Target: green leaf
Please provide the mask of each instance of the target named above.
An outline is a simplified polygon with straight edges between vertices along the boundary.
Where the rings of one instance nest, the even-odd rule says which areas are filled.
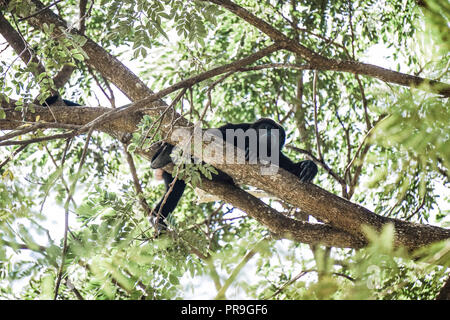
[[[171,273],[170,275],[169,273],[169,282],[173,285],[179,285],[179,280],[177,276],[175,274]]]
[[[72,55],[72,57],[80,61],[84,61],[84,56],[82,54],[76,53]]]

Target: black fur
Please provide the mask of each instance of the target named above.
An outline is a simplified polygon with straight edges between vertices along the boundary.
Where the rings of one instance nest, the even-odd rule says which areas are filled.
[[[164,202],[165,195],[170,191],[170,185],[174,179],[170,173],[163,171],[163,179],[165,184],[166,190],[165,194],[161,200],[157,205],[154,210],[154,214],[159,216],[158,224],[165,227],[166,225],[164,221],[168,216],[176,207],[184,192],[186,185],[184,181],[179,179],[176,180],[172,190],[168,195],[166,201],[162,207],[162,203]]]
[[[59,95],[55,95],[46,99],[42,105],[45,106],[50,106],[56,104],[56,105],[61,104],[59,105],[74,106],[81,106],[81,105],[71,101],[64,99],[59,100]],[[57,103],[61,101],[63,102],[63,104],[59,103]]]
[[[263,118],[253,123],[227,124],[218,128],[225,140],[227,128],[236,130],[241,129],[245,132],[250,129],[267,129],[267,134],[263,136],[257,135],[258,143],[260,139],[267,139],[269,142],[272,134],[272,129],[278,129],[279,148],[275,152],[279,152],[279,167],[280,167],[299,177],[302,182],[311,182],[317,173],[317,167],[314,162],[307,160],[295,163],[282,153],[281,149],[283,148],[286,137],[286,133],[282,126],[270,119]],[[176,207],[183,194],[186,184],[182,181],[177,179],[163,206],[162,206],[165,196],[170,189],[170,185],[174,179],[171,174],[164,171],[163,176],[166,188],[166,193],[154,209],[154,214],[158,214],[162,205],[158,221],[160,228],[164,229],[168,226],[164,221]],[[162,168],[166,165],[172,162],[171,155],[174,146],[168,143],[163,143],[156,153],[153,157],[150,165],[154,169]],[[234,183],[232,178],[218,169],[219,175],[213,175],[213,180],[218,180],[230,183]],[[245,141],[245,157],[247,161],[253,156],[249,151],[248,140]],[[234,146],[237,147],[237,138],[235,138]],[[269,150],[269,155],[273,150]]]

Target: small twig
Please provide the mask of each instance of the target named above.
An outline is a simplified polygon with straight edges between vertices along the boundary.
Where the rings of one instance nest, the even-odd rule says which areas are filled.
[[[396,202],[384,216],[388,216],[387,217],[391,216],[392,212],[397,208],[397,206],[401,204],[405,198],[406,195],[404,194],[403,196],[399,198]]]
[[[66,286],[74,293],[78,300],[85,300],[82,295],[81,295],[79,291],[73,284],[68,277],[65,278]]]
[[[61,167],[63,167],[66,159],[67,153],[73,140],[72,138],[68,138],[66,141],[66,144],[64,149],[63,154],[61,161]],[[40,214],[42,214],[43,210],[47,197],[50,192],[50,188],[49,187],[46,191],[44,198],[41,204],[40,210]],[[69,189],[68,187],[67,189]]]
[[[318,271],[313,269],[308,269],[302,271],[290,280],[288,281],[275,292],[270,296],[263,299],[264,300],[268,300],[273,298],[277,295],[281,293],[286,287],[292,284],[308,273],[313,272],[317,272],[318,274]],[[353,282],[355,281],[355,279],[343,273],[334,272],[331,274],[338,276],[343,277]]]
[[[358,165],[355,168],[355,169],[352,180],[350,182],[350,188],[348,192],[348,198],[349,200],[352,196],[354,192],[360,175],[362,171],[363,164],[363,160],[364,160],[367,154],[370,149],[371,145],[367,144],[368,145],[365,145],[360,154],[359,161]]]
[[[207,91],[207,95],[208,99],[207,100],[207,104],[202,112],[200,116],[199,121],[203,122],[205,116],[207,111],[211,106],[212,101],[211,92],[218,84],[222,82],[227,78],[235,72],[233,71],[231,71],[225,74],[217,80],[212,83],[209,87]]]
[[[187,90],[187,88],[183,88],[178,94],[168,107],[166,108],[157,120],[161,119],[161,121],[156,129],[154,134],[150,137],[150,141],[152,141],[153,140],[161,125],[164,117],[168,110],[172,110],[172,118],[170,122],[172,126],[171,127],[167,132],[167,136],[173,131],[173,127],[175,124],[174,120],[174,116],[175,108],[178,103],[184,96]],[[148,130],[148,132],[150,131],[152,127]]]
[[[450,177],[448,171],[445,167],[442,159],[438,157],[437,160],[437,161],[440,165],[444,166],[444,168],[441,168],[436,165],[436,167],[439,173],[445,177],[447,178],[447,181]]]
[[[351,153],[352,147],[350,139],[350,127],[346,127],[340,116],[337,108],[335,106],[335,114],[344,132],[346,144],[347,144],[347,166],[351,161]],[[351,176],[348,171],[345,171],[343,178],[350,183],[351,179]]]
[[[64,236],[62,254],[61,263],[60,267],[58,271],[58,275],[55,287],[54,296],[54,300],[56,300],[58,295],[60,283],[61,283],[64,267],[67,250],[67,242],[69,227],[69,208],[70,200],[73,199],[69,189],[65,205],[64,204],[65,210]],[[66,145],[61,163],[61,168],[63,169],[65,161],[68,148],[70,143],[70,139],[66,141]]]
[[[349,15],[349,25],[351,33],[351,37],[352,41],[351,40],[352,52],[352,57],[354,60],[356,59],[355,54],[355,44],[354,46],[355,41],[354,32],[352,22],[352,1],[348,1],[349,7],[349,11],[348,9]]]
[[[55,301],[57,298],[60,285],[64,268],[66,254],[67,252],[67,242],[69,226],[69,209],[68,202],[71,197],[68,196],[68,198],[66,201],[65,215],[64,230],[64,236],[62,254],[62,258],[60,267],[58,271],[58,275],[55,287],[54,298]]]
[[[138,177],[136,168],[132,155],[127,151],[127,147],[126,144],[123,144],[123,152],[125,156],[129,166],[130,172],[132,176],[135,190],[137,194],[140,203],[145,213],[146,213],[150,218],[152,210],[148,204],[145,198],[141,184]]]
[[[10,247],[14,249],[25,250],[29,250],[41,253],[45,255],[48,251],[48,247],[29,243],[30,244],[12,242],[2,239],[2,245],[5,246]]]
[[[189,101],[190,105],[189,114],[189,122],[191,122],[192,123],[194,106],[193,97],[193,91],[192,87],[189,87]]]
[[[103,80],[104,83],[109,92],[109,95],[108,100],[110,101],[112,108],[116,108],[116,105],[114,92],[108,80],[109,79],[107,79],[101,75],[100,75]],[[91,2],[94,3],[94,2],[95,1]]]
[[[44,147],[46,151],[53,163],[56,169],[60,168],[59,167],[57,164],[55,159],[48,148],[47,145],[44,145]],[[59,176],[65,188],[67,193],[70,194],[69,186],[68,185],[65,180],[61,169],[61,174],[59,174]],[[67,141],[66,146],[66,150],[67,150],[69,142],[70,141]],[[75,203],[75,202],[73,198],[70,198],[74,205]],[[65,158],[65,154],[64,152],[64,156]],[[65,161],[64,157],[63,160]]]
[[[0,55],[4,52],[9,48],[10,48],[10,45],[7,43],[6,42],[5,48],[1,49],[0,51]]]
[[[28,145],[23,145],[13,151],[4,161],[0,163],[0,170],[11,160],[19,153],[23,151]]]
[[[348,171],[351,167],[355,161],[360,152],[362,148],[366,143],[371,135],[372,135],[374,130],[372,129],[371,128],[364,137],[355,154],[353,158],[347,165],[344,174],[346,175]]]
[[[322,157],[320,138],[318,128],[318,120],[317,99],[317,91],[318,71],[314,69],[313,86],[313,94],[314,114],[314,123],[315,133],[316,137],[317,149],[319,160],[323,161],[323,155]]]
[[[348,280],[353,282],[357,280],[356,279],[343,273],[334,272],[331,274],[345,278]]]
[[[88,64],[87,68],[89,72],[92,76],[98,87],[102,92],[103,94],[108,100],[113,108],[115,108],[115,100],[113,91],[110,86],[106,79],[102,77],[103,80],[109,92],[109,96],[106,92],[95,73],[89,65]]]
[[[23,122],[24,126],[23,128],[17,130],[11,131],[11,132],[0,137],[0,141],[2,141],[10,139],[17,136],[23,135],[30,132],[43,128],[60,128],[75,129],[79,127],[80,126],[54,123],[40,122],[36,123],[30,122]]]
[[[315,68],[312,64],[305,64],[301,65],[297,64],[279,63],[271,63],[267,64],[263,64],[249,67],[243,67],[238,70],[239,71],[243,72],[252,71],[256,71],[266,69],[274,69],[283,68],[297,70],[301,71],[306,70],[311,70]]]
[[[71,132],[62,134],[58,134],[50,136],[41,137],[32,139],[24,140],[17,140],[1,142],[0,146],[19,145],[27,145],[33,143],[41,142],[51,140],[60,139],[71,138],[79,134],[76,130]]]
[[[89,143],[92,133],[94,129],[93,125],[89,130],[87,136],[86,141],[81,158],[79,165],[78,170],[75,176],[75,179],[72,184],[69,192],[64,206],[65,208],[65,220],[64,237],[62,255],[62,259],[55,287],[54,301],[57,298],[60,284],[62,279],[62,275],[64,268],[65,259],[67,251],[67,239],[69,228],[69,207],[70,201],[75,191],[76,185],[86,158]]]
[[[405,218],[405,220],[409,221],[409,220],[414,216],[424,207],[426,199],[426,196],[424,195],[420,205],[417,208],[412,214]]]
[[[230,285],[231,285],[241,270],[259,250],[262,243],[268,239],[264,238],[263,238],[250,250],[248,251],[241,261],[232,272],[229,278],[227,279],[222,287],[217,294],[215,298],[216,300],[219,299],[223,299],[225,298],[225,294]]]
[[[360,89],[363,106],[364,111],[364,115],[367,129],[368,132],[372,127],[372,126],[368,113],[368,105],[367,100],[365,94],[364,88],[359,77],[359,75],[355,74],[355,77],[358,83]]]
[[[350,185],[350,189],[348,193],[349,200],[353,194],[356,185],[362,170],[362,162],[367,154],[371,146],[368,142],[370,138],[374,132],[377,124],[387,117],[386,115],[381,115],[375,122],[374,124],[364,137],[355,154],[352,160],[348,164],[345,169],[344,176],[349,175],[349,170],[354,164],[359,154],[359,162],[356,166],[355,172],[352,179],[349,183]]]
[[[315,270],[309,269],[308,270],[304,270],[288,281],[270,296],[263,299],[264,300],[268,300],[273,298],[283,291],[286,287],[292,284],[305,275],[310,272],[312,272]]]

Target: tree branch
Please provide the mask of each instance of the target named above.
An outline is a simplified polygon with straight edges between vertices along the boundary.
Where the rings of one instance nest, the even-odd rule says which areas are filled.
[[[114,109],[98,107],[74,106],[69,107],[65,106],[58,106],[46,107],[30,104],[25,106],[26,111],[15,111],[16,101],[10,98],[10,102],[0,101],[0,107],[4,110],[6,117],[0,121],[0,129],[5,130],[12,130],[17,129],[27,123],[35,123],[37,116],[40,118],[39,127],[54,127],[67,128],[67,125],[75,125],[79,128]],[[129,113],[127,117],[115,119],[96,127],[96,130],[107,132],[127,132],[132,133],[137,129],[137,125],[142,117],[142,114],[133,113]],[[156,107],[154,111],[158,110]]]
[[[347,72],[357,74],[373,77],[383,81],[392,83],[408,87],[416,88],[445,96],[450,98],[450,85],[439,81],[419,77],[394,71],[370,64],[355,61],[331,59],[323,56],[313,51],[288,37],[268,23],[252,14],[252,13],[229,0],[201,0],[201,1],[214,3],[224,8],[238,16],[267,35],[273,40],[277,42],[286,42],[288,50],[298,54],[310,63],[314,65],[316,69],[323,70]]]
[[[128,152],[127,147],[127,145],[123,143],[122,145],[123,147],[123,152],[126,158],[133,180],[134,187],[140,204],[143,210],[149,218],[151,216],[152,210],[147,201],[145,198],[144,193],[141,186],[134,161],[132,155]]]
[[[362,248],[366,243],[364,239],[360,237],[355,237],[344,231],[335,228],[329,225],[318,223],[312,223],[296,220],[288,217],[279,212],[249,193],[237,187],[221,181],[214,181],[203,178],[199,188],[224,200],[224,201],[245,212],[251,217],[267,227],[274,234],[280,237],[308,244],[321,244],[335,247],[354,248]],[[138,149],[138,153],[149,160],[158,149],[155,147],[145,151]],[[169,164],[164,169],[171,173],[173,169],[173,165]],[[249,167],[249,165],[240,165],[243,167]]]
[[[27,46],[20,34],[12,27],[10,23],[6,20],[1,11],[0,12],[0,33],[6,40],[16,53],[22,60],[26,65],[31,61],[37,64],[37,72],[40,74],[46,72],[44,67],[37,58],[36,56],[31,54],[30,50]]]
[[[221,299],[225,299],[225,294],[230,285],[233,283],[239,273],[242,269],[252,258],[259,251],[261,247],[261,244],[267,239],[262,239],[250,250],[249,250],[232,272],[228,279],[225,282],[218,292],[215,298],[216,300]]]

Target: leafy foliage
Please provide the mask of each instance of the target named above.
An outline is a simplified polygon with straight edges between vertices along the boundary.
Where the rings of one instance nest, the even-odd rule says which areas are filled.
[[[194,189],[189,187],[176,211],[172,231],[159,237],[141,204],[143,198],[151,208],[163,194],[162,185],[155,183],[147,161],[138,154],[164,138],[159,129],[159,122],[145,115],[126,150],[132,153],[143,194],[138,195],[121,143],[110,135],[93,132],[80,177],[76,172],[83,155],[86,135],[67,140],[53,140],[32,144],[19,151],[20,146],[0,146],[0,296],[4,298],[53,299],[60,266],[64,262],[59,299],[76,299],[78,294],[87,299],[151,299],[214,298],[234,271],[239,271],[225,298],[315,299],[433,299],[448,276],[448,243],[425,248],[420,261],[392,245],[394,234],[388,225],[380,234],[367,229],[370,246],[360,250],[313,247],[285,240],[275,240],[264,227],[237,210],[222,203],[197,204]],[[253,64],[264,68],[257,70],[241,70],[220,79],[214,78],[189,88],[174,108],[192,122],[200,121],[204,127],[215,127],[226,122],[253,121],[260,117],[269,117],[283,124],[288,133],[288,144],[317,155],[319,142],[324,162],[346,181],[347,189],[323,169],[314,183],[372,209],[378,214],[448,227],[449,208],[450,132],[450,105],[448,99],[413,89],[401,89],[376,80],[347,73],[317,71],[298,69],[307,62],[290,52],[278,51]],[[265,1],[244,0],[236,2],[303,45],[327,57],[350,60],[360,60],[442,81],[449,81],[448,28],[449,12],[447,2],[442,0],[426,1],[428,8],[420,8],[415,1],[392,0],[388,1]],[[257,30],[234,15],[206,1],[114,1],[94,3],[86,20],[86,36],[120,57],[155,91],[209,69],[247,56],[273,43]],[[39,96],[42,102],[55,87],[53,78],[65,66],[77,66],[77,71],[60,93],[97,106],[102,94],[96,85],[107,91],[108,81],[83,65],[88,56],[82,48],[88,38],[75,36],[65,29],[58,39],[51,37],[52,25],[46,25],[42,33],[32,29],[25,21],[16,21],[17,16],[29,16],[37,10],[25,1],[10,1],[6,16],[28,43],[27,49],[46,67],[41,74],[35,61],[25,65],[10,51],[0,50],[0,99],[18,98],[19,110]],[[215,169],[209,165],[188,164],[173,171],[196,187],[200,182],[200,173],[210,178]],[[52,8],[68,21],[78,20],[78,1],[65,1]],[[70,203],[67,253],[62,258],[65,202]],[[288,203],[271,198],[268,203],[288,215],[296,215]],[[40,132],[17,137],[22,140],[39,136]],[[301,159],[302,155],[289,149],[289,157]],[[77,190],[68,190],[77,178]],[[0,108],[0,120],[6,116]]]

